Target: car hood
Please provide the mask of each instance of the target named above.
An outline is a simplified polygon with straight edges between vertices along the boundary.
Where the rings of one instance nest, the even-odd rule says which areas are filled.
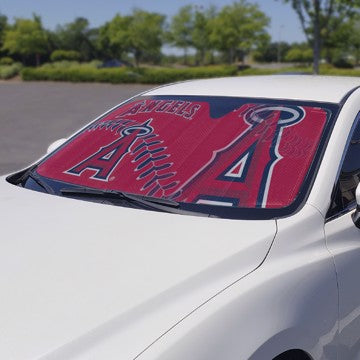
[[[212,297],[259,266],[266,256],[276,233],[276,224],[275,220],[261,221],[229,220],[169,214],[110,206],[53,196],[24,189],[7,183],[4,177],[0,180],[0,359],[86,359],[90,358],[117,359],[133,359],[160,336]]]

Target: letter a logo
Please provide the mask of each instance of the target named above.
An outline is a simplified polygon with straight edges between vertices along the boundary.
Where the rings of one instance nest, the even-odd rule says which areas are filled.
[[[154,130],[150,125],[151,119],[142,124],[137,126],[130,126],[124,129],[121,133],[121,137],[109,144],[101,148],[95,153],[70,169],[65,172],[70,175],[80,176],[84,171],[89,170],[93,172],[93,174],[90,178],[95,180],[108,181],[111,174],[116,167],[130,150],[131,145],[140,137],[144,136],[152,132]]]
[[[246,151],[234,162],[217,178],[218,180],[244,182],[250,166],[252,159],[257,144],[256,140],[252,146]]]

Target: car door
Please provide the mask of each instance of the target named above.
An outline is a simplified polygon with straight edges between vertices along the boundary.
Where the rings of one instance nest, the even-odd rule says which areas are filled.
[[[343,158],[341,165],[337,182],[334,189],[331,206],[328,212],[325,227],[325,232],[328,248],[333,256],[338,279],[339,299],[339,334],[338,359],[345,360],[360,360],[360,231],[353,223],[351,216],[354,211],[356,206],[355,193],[360,177],[360,122],[358,117],[353,126]]]

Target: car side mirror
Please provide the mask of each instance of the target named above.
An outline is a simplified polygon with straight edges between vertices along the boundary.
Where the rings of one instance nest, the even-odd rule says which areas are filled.
[[[67,139],[66,138],[63,138],[59,139],[55,141],[48,146],[47,153],[48,154],[52,152],[65,143]]]
[[[356,210],[352,215],[352,217],[353,221],[356,226],[356,227],[360,228],[360,185],[359,183],[356,189],[356,201],[357,205]]]

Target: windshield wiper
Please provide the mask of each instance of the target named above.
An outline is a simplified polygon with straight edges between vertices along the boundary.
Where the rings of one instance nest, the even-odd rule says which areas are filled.
[[[134,203],[136,205],[141,205],[148,208],[171,213],[188,215],[201,216],[205,216],[207,217],[211,215],[203,213],[184,210],[180,209],[180,203],[170,199],[160,198],[142,195],[134,194],[113,190],[106,190],[96,189],[84,187],[76,187],[72,188],[64,188],[59,191],[64,196],[88,197],[100,198],[105,199],[111,202],[111,200],[124,200],[130,203]],[[113,202],[113,204],[117,204]]]
[[[152,197],[148,196],[133,194],[128,193],[114,190],[106,190],[96,189],[84,187],[76,187],[72,188],[65,188],[60,190],[60,193],[64,196],[69,196],[76,195],[74,196],[96,197],[105,198],[110,200],[113,199],[128,200],[126,201],[132,202],[159,209],[160,210],[164,209],[168,210],[169,207],[174,208],[174,209],[179,208],[179,203],[175,201],[169,199]]]

